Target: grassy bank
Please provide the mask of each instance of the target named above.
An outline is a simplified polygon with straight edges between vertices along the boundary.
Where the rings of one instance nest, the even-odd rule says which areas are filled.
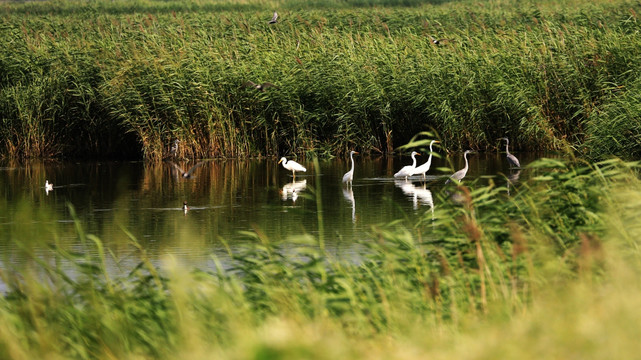
[[[633,158],[641,153],[639,99],[641,62],[637,3],[625,1],[500,2],[442,1],[433,3],[372,1],[310,3],[290,1],[228,3],[196,1],[81,2],[65,1],[0,4],[2,47],[0,51],[0,135],[6,140],[0,152],[8,157],[94,156],[120,156],[159,159],[166,154],[173,139],[181,139],[180,157],[250,156],[315,153],[334,154],[354,149],[366,152],[389,152],[419,132],[432,129],[441,135],[447,149],[494,148],[498,137],[509,135],[515,148],[525,150],[562,148],[568,145],[594,157],[620,156]],[[278,85],[263,92],[242,85],[248,80]],[[280,12],[279,23],[268,26],[273,8]],[[430,35],[451,40],[437,46],[430,41]]]
[[[372,229],[378,240],[369,242],[359,261],[338,258],[319,249],[318,239],[302,235],[296,243],[278,244],[256,234],[254,244],[233,251],[224,263],[215,258],[216,268],[188,271],[168,254],[161,267],[154,266],[133,239],[131,247],[139,249],[140,264],[119,277],[106,269],[109,252],[98,238],[83,232],[78,222],[78,245],[68,248],[54,240],[40,239],[55,244],[50,256],[31,248],[28,241],[22,245],[33,261],[3,270],[2,279],[9,286],[0,301],[0,357],[7,359],[69,358],[188,358],[273,359],[394,358],[413,359],[436,358],[580,358],[627,357],[639,347],[635,334],[641,330],[638,308],[641,303],[639,236],[638,218],[641,213],[640,183],[636,176],[638,165],[611,161],[591,166],[574,166],[546,159],[532,166],[540,174],[508,197],[503,186],[461,187],[460,203],[443,200],[432,221],[430,212],[412,228],[392,224]]]

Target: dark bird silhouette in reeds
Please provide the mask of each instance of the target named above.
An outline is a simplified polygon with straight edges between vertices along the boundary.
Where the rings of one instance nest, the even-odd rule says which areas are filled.
[[[193,173],[197,168],[201,166],[209,160],[205,160],[198,163],[192,167],[187,171],[186,171],[175,163],[170,161],[172,165],[178,172],[180,176],[181,177],[185,179],[189,179],[193,177]]]
[[[251,81],[246,81],[243,85],[247,87],[251,87],[263,92],[266,90],[264,89],[271,87],[278,88],[278,86],[268,82],[263,82],[262,84],[258,84]]]
[[[272,19],[267,23],[269,24],[273,24],[277,23],[278,15],[279,14],[275,11],[274,11]]]
[[[430,35],[431,42],[435,45],[441,45],[446,43],[453,40],[444,38],[440,39],[437,39]]]

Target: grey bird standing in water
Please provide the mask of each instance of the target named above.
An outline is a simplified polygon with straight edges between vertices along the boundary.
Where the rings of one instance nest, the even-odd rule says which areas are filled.
[[[276,11],[274,11],[272,19],[267,23],[269,24],[273,24],[277,23],[277,21],[278,15]]]
[[[465,166],[464,168],[458,171],[451,175],[449,179],[446,182],[446,184],[452,181],[453,180],[457,180],[455,181],[459,182],[465,177],[469,167],[467,156],[470,153],[474,153],[474,151],[472,150],[468,150],[464,152]]]
[[[174,158],[176,157],[178,149],[179,143],[182,142],[178,139],[176,139],[173,144],[170,150],[170,156]]]
[[[502,137],[504,138],[500,138],[500,140],[505,140],[506,142],[506,151],[508,162],[509,163],[511,168],[520,168],[520,163],[519,161],[514,155],[510,154],[509,149],[509,139],[506,137]]]
[[[263,84],[258,84],[251,81],[248,81],[243,84],[243,85],[247,87],[251,87],[263,92],[265,91],[265,88],[272,87],[277,88],[279,87],[271,83],[267,82],[261,83]]]

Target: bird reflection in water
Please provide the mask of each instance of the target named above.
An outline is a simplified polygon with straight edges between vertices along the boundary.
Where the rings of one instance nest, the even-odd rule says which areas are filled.
[[[507,176],[507,195],[510,196],[510,186],[517,183],[519,180],[521,170],[519,170]]]
[[[307,179],[304,180],[291,182],[283,186],[281,190],[281,196],[283,201],[290,199],[295,202],[299,194],[306,189]]]
[[[342,189],[344,198],[349,202],[351,203],[352,213],[352,223],[356,223],[355,208],[355,201],[353,192],[351,186],[344,186]]]
[[[414,210],[418,210],[419,205],[425,205],[429,206],[432,214],[432,220],[434,220],[434,205],[432,193],[429,189],[427,189],[425,184],[421,187],[417,187],[411,182],[395,180],[395,185],[401,189],[405,195],[412,199],[413,205]]]

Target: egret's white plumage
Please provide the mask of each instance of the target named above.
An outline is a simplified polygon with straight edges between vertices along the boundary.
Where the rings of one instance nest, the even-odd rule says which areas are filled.
[[[420,174],[424,177],[422,178],[425,179],[425,173],[430,170],[433,153],[433,152],[432,148],[434,143],[438,143],[441,141],[433,140],[432,140],[429,145],[430,149],[430,154],[428,160],[423,164],[417,167],[412,175],[416,175]]]
[[[509,153],[509,139],[506,137],[500,139],[506,141],[506,151],[508,162],[512,168],[520,168],[520,163],[518,159],[513,155]]]
[[[358,154],[358,152],[354,151],[350,151],[351,166],[351,170],[344,174],[342,181],[344,183],[349,183],[351,184],[353,180],[354,170],[354,161],[353,156],[354,154]]]
[[[407,176],[408,177],[413,175],[416,168],[416,160],[415,155],[420,155],[418,152],[414,151],[411,154],[411,156],[413,161],[412,165],[408,165],[401,168],[398,172],[394,174],[394,177],[398,178],[403,177],[407,180]]]
[[[53,184],[48,182],[48,180],[46,180],[45,185],[45,189],[48,193],[48,191],[52,191],[53,189]]]
[[[292,171],[293,177],[295,177],[295,172],[297,171],[302,172],[306,172],[306,168],[304,167],[300,164],[292,160],[288,160],[284,157],[283,157],[279,160],[279,164],[282,162],[284,168],[290,171]]]
[[[465,177],[469,167],[467,156],[469,153],[473,153],[475,151],[470,150],[466,150],[464,154],[465,163],[465,167],[451,175],[449,179],[446,182],[446,184],[450,182],[452,180],[460,181]]]

